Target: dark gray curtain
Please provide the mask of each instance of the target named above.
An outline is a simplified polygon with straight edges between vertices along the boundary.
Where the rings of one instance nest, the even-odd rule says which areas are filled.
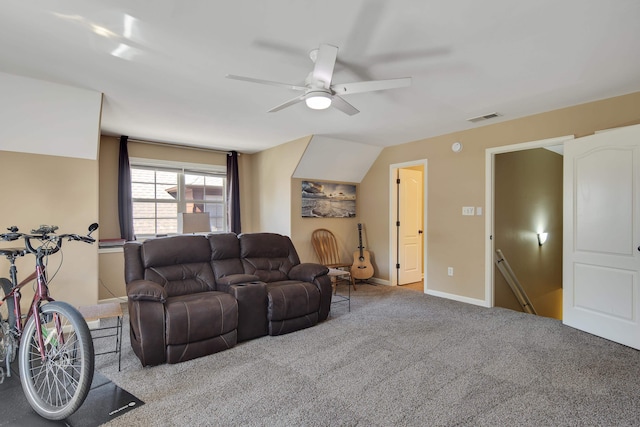
[[[226,172],[227,182],[227,196],[229,231],[239,234],[241,233],[240,204],[239,182],[238,163],[238,154],[235,150],[228,153],[227,160],[227,168]]]
[[[127,144],[128,140],[128,136],[121,136],[120,140],[119,157],[118,190],[118,208],[120,228],[121,237],[127,241],[135,240],[133,226],[132,205],[131,182],[131,175]]]

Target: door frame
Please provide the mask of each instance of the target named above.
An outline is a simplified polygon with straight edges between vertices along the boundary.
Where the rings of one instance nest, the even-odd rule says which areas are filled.
[[[398,286],[397,282],[396,265],[397,261],[395,258],[398,250],[397,245],[396,233],[397,229],[395,221],[393,220],[396,211],[397,195],[397,187],[396,182],[398,169],[413,167],[418,166],[422,166],[423,170],[423,238],[422,258],[423,278],[424,293],[426,293],[428,288],[427,283],[427,223],[428,189],[427,184],[428,168],[428,162],[426,158],[418,160],[400,163],[390,164],[389,169],[389,241],[390,245],[389,260],[389,282],[391,286]]]
[[[489,307],[493,307],[495,303],[494,292],[494,245],[493,236],[495,211],[494,206],[495,155],[499,154],[546,147],[564,144],[565,141],[576,139],[574,135],[563,136],[509,145],[487,148],[485,152],[485,287],[484,306]]]

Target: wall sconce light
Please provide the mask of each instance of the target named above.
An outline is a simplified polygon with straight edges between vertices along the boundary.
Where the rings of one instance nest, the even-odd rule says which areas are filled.
[[[542,233],[538,233],[537,235],[539,246],[542,246],[546,241],[548,237],[548,233],[546,232],[540,232]]]

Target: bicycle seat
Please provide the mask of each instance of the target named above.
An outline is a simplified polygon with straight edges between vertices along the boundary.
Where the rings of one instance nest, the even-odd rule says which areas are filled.
[[[25,248],[0,248],[0,255],[5,256],[11,256],[15,257],[23,255],[24,255]]]

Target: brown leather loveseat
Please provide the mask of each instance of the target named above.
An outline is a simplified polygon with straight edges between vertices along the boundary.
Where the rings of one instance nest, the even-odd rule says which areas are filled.
[[[327,268],[319,264],[301,263],[292,242],[287,236],[271,233],[244,234],[224,233],[207,235],[183,235],[152,239],[141,242],[127,242],[124,248],[131,346],[143,365],[181,362],[231,348],[238,342],[266,335],[278,335],[309,327],[328,318],[331,301],[331,286]]]

